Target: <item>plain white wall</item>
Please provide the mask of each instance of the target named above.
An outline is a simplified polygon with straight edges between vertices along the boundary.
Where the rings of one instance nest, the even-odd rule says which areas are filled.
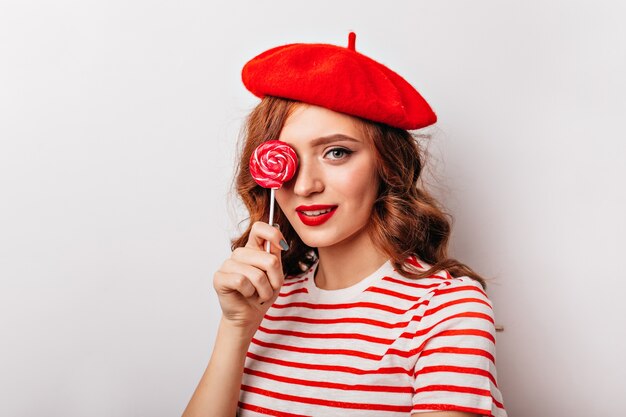
[[[626,91],[625,5],[608,1],[321,1],[309,2],[279,1],[4,1],[0,8],[0,416],[48,416],[52,417],[173,416],[181,414],[209,359],[220,312],[212,286],[212,274],[229,254],[229,238],[235,235],[237,216],[227,199],[234,162],[235,141],[245,114],[258,102],[240,83],[240,69],[247,60],[270,47],[293,42],[323,42],[346,46],[349,30],[357,32],[356,49],[398,71],[421,91],[440,116],[429,145],[438,181],[436,192],[455,217],[452,254],[493,279],[488,289],[504,332],[498,334],[498,379],[510,417],[623,415],[626,336],[622,258],[626,206],[623,119]]]

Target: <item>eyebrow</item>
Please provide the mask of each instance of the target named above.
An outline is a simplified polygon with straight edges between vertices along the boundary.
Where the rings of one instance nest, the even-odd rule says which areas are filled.
[[[317,138],[311,141],[311,146],[314,147],[323,145],[335,142],[344,141],[356,142],[360,142],[359,140],[344,134],[335,134],[331,135]]]

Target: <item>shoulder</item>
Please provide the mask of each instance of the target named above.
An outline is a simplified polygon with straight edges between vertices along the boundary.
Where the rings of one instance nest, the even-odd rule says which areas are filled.
[[[490,304],[488,297],[481,284],[481,283],[467,276],[454,277],[445,269],[437,270],[433,273],[423,278],[412,278],[404,276],[398,271],[394,269],[392,274],[387,278],[403,284],[407,287],[419,288],[423,298],[428,299],[435,297],[439,300],[450,299],[457,297],[463,297],[472,294],[477,297]],[[431,265],[413,256],[406,258],[405,264],[409,270],[419,274],[432,268]]]
[[[428,283],[430,289],[425,296],[429,298],[436,297],[440,300],[445,299],[452,299],[469,295],[479,298],[491,305],[488,296],[479,281],[467,276],[453,277],[446,269],[442,269],[425,278],[417,279],[413,279],[402,277],[406,280],[422,283]],[[431,268],[431,265],[413,256],[407,258],[406,263],[417,272],[425,271]]]
[[[447,270],[440,270],[425,278],[415,279],[405,277],[394,271],[393,277],[398,282],[402,282],[405,288],[410,288],[410,292],[416,301],[414,307],[420,311],[422,319],[422,326],[430,327],[439,324],[451,325],[455,323],[463,327],[467,326],[475,328],[481,328],[492,334],[495,321],[492,302],[483,288],[481,283],[467,276],[453,277]],[[419,272],[428,270],[431,266],[422,261],[412,258],[411,261],[414,268]]]
[[[489,307],[493,306],[487,294],[479,282],[467,276],[462,276],[460,277],[452,277],[441,280],[438,286],[433,288],[429,293],[429,297],[439,303],[452,302],[450,301],[470,300],[488,305]]]

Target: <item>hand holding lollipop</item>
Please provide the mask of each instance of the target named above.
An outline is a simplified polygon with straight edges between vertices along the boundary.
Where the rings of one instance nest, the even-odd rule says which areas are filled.
[[[291,179],[296,172],[298,161],[297,156],[293,148],[286,143],[278,140],[270,140],[263,143],[257,147],[251,156],[250,163],[250,172],[254,180],[261,186],[265,188],[270,188],[270,203],[269,224],[273,224],[275,190],[281,187],[283,183]],[[266,244],[266,251],[270,253],[270,245],[268,241]]]

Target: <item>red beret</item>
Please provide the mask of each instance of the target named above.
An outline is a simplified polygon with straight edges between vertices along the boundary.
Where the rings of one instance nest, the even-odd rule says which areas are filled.
[[[355,50],[356,33],[350,31],[348,48],[329,44],[315,44],[293,43],[272,48],[256,56],[246,63],[242,70],[242,79],[245,87],[257,97],[262,98],[267,95],[286,98],[324,107],[329,109],[408,130],[421,128],[436,123],[437,117],[425,99],[402,77],[384,65],[360,53]]]

